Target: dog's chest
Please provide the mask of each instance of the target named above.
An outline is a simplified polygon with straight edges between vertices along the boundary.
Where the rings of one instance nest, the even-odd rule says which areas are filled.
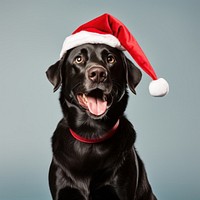
[[[76,141],[72,145],[70,149],[70,151],[66,152],[65,160],[67,171],[69,171],[71,174],[80,175],[80,177],[85,176],[93,176],[94,174],[98,174],[99,172],[108,171],[108,170],[114,172],[117,167],[116,164],[120,161],[118,160],[117,162],[117,156],[118,158],[117,152],[112,149],[109,148],[109,146],[100,144],[86,144]]]

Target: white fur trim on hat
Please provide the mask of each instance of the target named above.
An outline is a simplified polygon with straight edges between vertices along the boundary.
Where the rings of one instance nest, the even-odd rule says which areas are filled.
[[[106,44],[112,47],[117,48],[121,50],[125,50],[120,43],[118,39],[114,36],[110,34],[102,34],[91,32],[85,31],[81,31],[77,33],[71,35],[66,38],[63,44],[62,49],[60,53],[60,58],[62,57],[67,50],[71,49],[80,45],[88,43],[95,44]]]
[[[150,85],[149,86],[149,91],[152,96],[159,97],[165,96],[169,91],[169,86],[168,82],[164,79],[163,78],[159,78],[159,79],[151,81]]]

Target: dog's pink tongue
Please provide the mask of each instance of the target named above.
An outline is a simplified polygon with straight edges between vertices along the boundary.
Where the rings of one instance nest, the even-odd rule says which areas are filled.
[[[89,111],[93,114],[97,116],[101,115],[106,111],[107,107],[107,101],[102,101],[101,99],[90,97],[88,95],[87,99]]]

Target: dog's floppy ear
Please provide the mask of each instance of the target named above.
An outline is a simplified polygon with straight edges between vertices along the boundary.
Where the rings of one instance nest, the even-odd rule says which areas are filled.
[[[61,60],[58,61],[54,64],[50,66],[46,72],[47,77],[49,81],[53,84],[54,88],[54,92],[57,91],[60,86],[62,82],[62,76],[61,72],[62,66],[64,62],[65,58],[64,60],[64,55],[61,59]]]
[[[136,87],[139,83],[142,77],[142,73],[141,73],[140,69],[137,68],[129,59],[124,56],[125,62],[126,76],[126,80],[129,87],[131,91],[135,94],[136,94],[135,87],[136,89]]]

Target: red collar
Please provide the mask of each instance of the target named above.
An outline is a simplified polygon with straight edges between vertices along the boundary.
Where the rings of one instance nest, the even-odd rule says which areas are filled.
[[[115,134],[117,129],[119,125],[119,121],[118,119],[116,123],[113,127],[113,128],[106,133],[100,138],[91,139],[83,137],[74,132],[72,129],[69,129],[72,136],[77,140],[84,143],[91,144],[99,143],[104,141],[110,138]]]

